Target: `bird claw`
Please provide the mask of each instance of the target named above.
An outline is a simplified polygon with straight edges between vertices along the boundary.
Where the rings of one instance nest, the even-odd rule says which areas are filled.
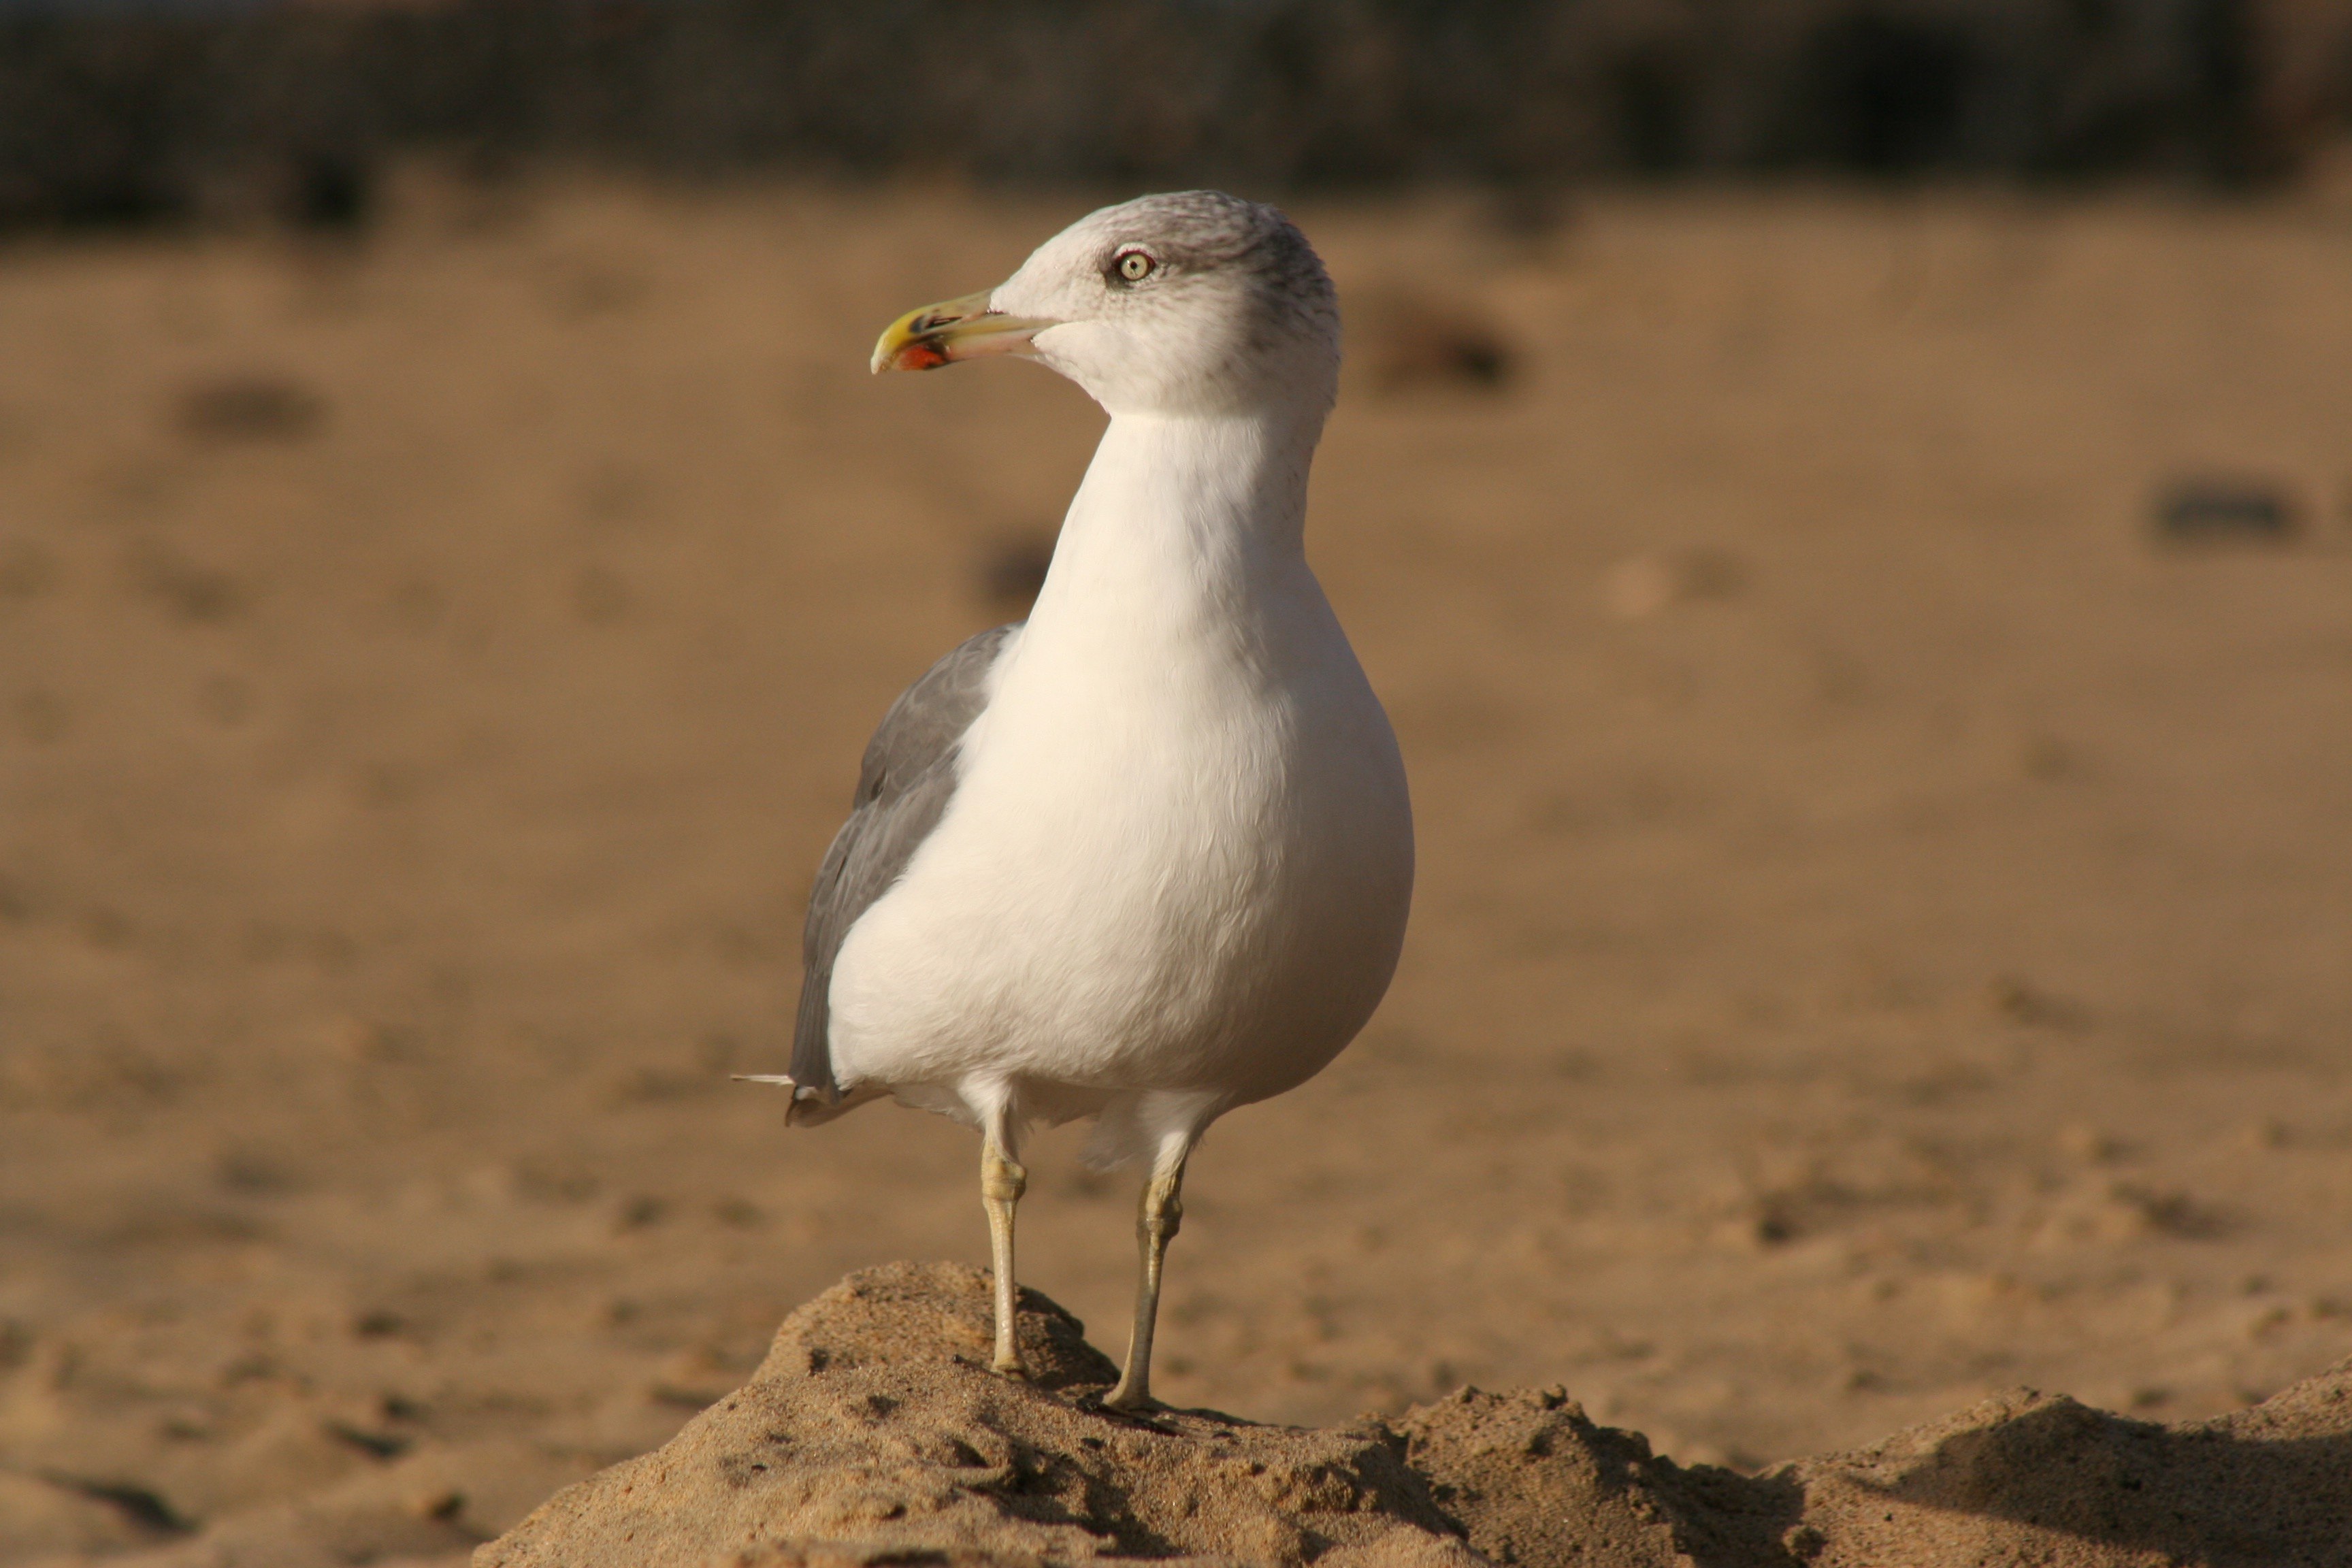
[[[1163,1402],[1147,1393],[1132,1393],[1115,1387],[1102,1400],[1103,1408],[1132,1415],[1145,1415],[1167,1412],[1170,1407]]]

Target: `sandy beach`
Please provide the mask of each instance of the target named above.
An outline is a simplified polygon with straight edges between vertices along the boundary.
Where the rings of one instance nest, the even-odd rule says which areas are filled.
[[[1159,1393],[1259,1420],[1321,1425],[1482,1387],[1553,1386],[1680,1462],[1747,1468],[1866,1442],[2022,1384],[2164,1423],[2233,1412],[2352,1354],[2352,211],[2309,197],[2244,203],[1796,191],[1589,194],[1538,216],[1464,196],[1296,206],[1352,309],[1351,368],[1316,473],[1308,549],[1404,743],[1421,836],[1415,916],[1395,990],[1358,1045],[1305,1089],[1220,1122],[1194,1163],[1162,1321]],[[970,1133],[888,1106],[788,1133],[778,1100],[728,1075],[783,1069],[807,884],[889,698],[959,637],[1011,617],[1100,427],[1077,391],[1027,365],[870,378],[873,335],[904,309],[994,282],[1094,195],[668,188],[554,179],[476,191],[416,173],[370,236],[325,245],[241,235],[21,242],[0,253],[0,1562],[178,1560],[226,1521],[278,1519],[289,1563],[457,1559],[570,1480],[658,1445],[758,1365],[781,1318],[852,1269],[903,1259],[986,1260]],[[1022,1218],[1023,1273],[1116,1348],[1132,1277],[1130,1181],[1086,1173],[1062,1132],[1041,1141]],[[2286,536],[2168,542],[2150,510],[2179,479],[2267,487]],[[306,1507],[400,1465],[394,1525],[300,1525]]]

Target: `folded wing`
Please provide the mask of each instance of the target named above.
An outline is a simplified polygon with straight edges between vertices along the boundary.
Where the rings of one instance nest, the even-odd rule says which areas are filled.
[[[896,700],[866,750],[850,816],[835,838],[820,868],[803,926],[803,975],[790,1073],[797,1096],[814,1095],[829,1107],[841,1100],[831,1065],[829,994],[835,958],[852,925],[902,877],[916,850],[940,823],[957,787],[957,753],[963,736],[986,705],[989,673],[1021,628],[1016,623],[975,635],[943,658]]]

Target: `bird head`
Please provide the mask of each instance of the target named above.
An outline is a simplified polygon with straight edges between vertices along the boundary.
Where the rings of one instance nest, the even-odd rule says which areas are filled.
[[[964,359],[1007,353],[1034,358],[1076,382],[1112,414],[1224,416],[1296,410],[1320,418],[1335,395],[1339,351],[1339,316],[1332,284],[1305,236],[1277,210],[1213,191],[1148,195],[1091,214],[1041,246],[1011,278],[994,289],[911,311],[883,332],[871,363],[874,371],[931,369]]]

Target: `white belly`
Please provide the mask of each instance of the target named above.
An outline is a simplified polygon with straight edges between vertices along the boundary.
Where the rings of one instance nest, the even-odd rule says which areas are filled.
[[[1355,1035],[1386,990],[1402,938],[1412,884],[1412,828],[1402,768],[1385,717],[1317,592],[1299,637],[1286,640],[1272,670],[1220,647],[1168,647],[1115,659],[1073,658],[1031,644],[1007,655],[993,699],[967,740],[957,796],[900,882],[856,924],[841,949],[831,992],[833,1058],[840,1081],[928,1090],[928,1102],[965,1099],[955,1087],[976,1078],[1010,1085],[1034,1115],[1075,1115],[1140,1090],[1192,1091],[1229,1106],[1274,1095],[1312,1076]]]

